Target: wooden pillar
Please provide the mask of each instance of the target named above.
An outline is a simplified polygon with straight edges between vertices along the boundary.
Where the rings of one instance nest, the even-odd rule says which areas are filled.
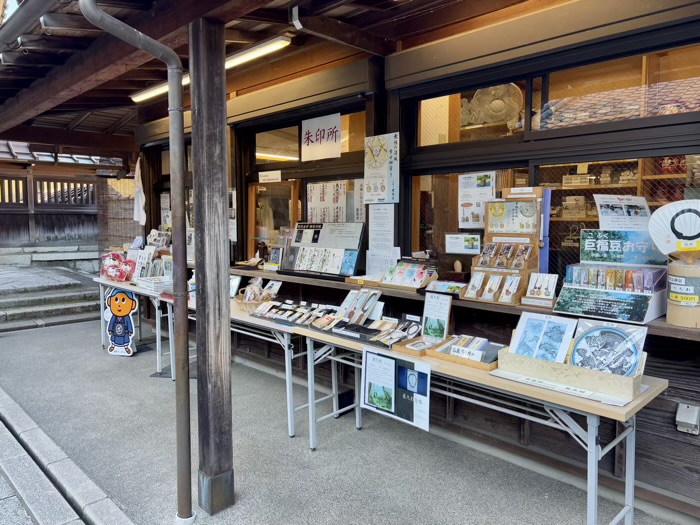
[[[210,514],[214,514],[234,504],[234,487],[230,367],[231,357],[229,324],[230,317],[227,203],[228,179],[228,153],[229,141],[226,119],[224,25],[207,19],[198,19],[190,24],[190,38],[192,113],[193,173],[195,202],[195,249],[197,288],[197,370],[199,453],[199,506]]]

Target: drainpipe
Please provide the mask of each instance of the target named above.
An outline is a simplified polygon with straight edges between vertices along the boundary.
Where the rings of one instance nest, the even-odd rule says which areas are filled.
[[[172,208],[172,221],[173,231],[172,240],[174,271],[174,336],[176,359],[176,426],[177,448],[177,494],[178,498],[176,524],[185,525],[193,523],[197,514],[192,511],[191,490],[190,396],[187,300],[187,278],[185,204],[183,92],[182,83],[183,72],[181,60],[173,50],[102,11],[97,5],[97,0],[79,0],[80,9],[87,20],[105,31],[164,62],[168,69],[168,91]]]
[[[56,5],[56,1],[38,0],[24,0],[8,18],[0,26],[0,52],[16,49],[19,45],[18,39],[22,35],[28,32],[37,22],[41,17],[53,9]]]

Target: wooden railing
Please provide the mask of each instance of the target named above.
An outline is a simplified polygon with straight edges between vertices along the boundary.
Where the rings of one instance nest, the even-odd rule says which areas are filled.
[[[34,204],[36,208],[47,207],[53,207],[87,208],[94,209],[96,206],[96,198],[95,183],[41,178],[34,180]]]
[[[0,245],[6,246],[51,241],[62,241],[97,240],[97,183],[95,179],[82,179],[67,177],[37,176],[27,169],[28,174],[0,173]]]
[[[16,176],[6,176],[0,175],[0,209],[11,208],[28,208],[27,183],[26,177]]]

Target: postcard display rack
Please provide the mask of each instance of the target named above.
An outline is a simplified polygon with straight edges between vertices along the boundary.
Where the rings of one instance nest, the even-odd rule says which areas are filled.
[[[349,276],[353,276],[356,272],[364,228],[364,223],[298,223],[292,234],[291,244],[281,258],[282,262],[279,274],[300,274],[342,280]]]
[[[622,406],[639,395],[647,356],[643,350],[648,328],[626,324],[595,320],[565,318],[553,315],[526,312],[522,314],[509,347],[499,350],[498,367],[492,374],[513,380],[573,395]]]
[[[485,231],[482,254],[472,259],[471,279],[468,287],[462,289],[460,298],[472,301],[511,305],[525,304],[531,274],[540,270],[542,266],[541,258],[546,258],[547,251],[541,249],[542,227],[542,188],[515,188],[504,190],[504,198],[490,201],[486,207]]]

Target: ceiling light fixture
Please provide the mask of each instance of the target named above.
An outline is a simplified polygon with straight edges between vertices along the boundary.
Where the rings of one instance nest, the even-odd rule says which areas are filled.
[[[261,153],[256,153],[256,158],[264,160],[272,160],[276,161],[279,160],[283,160],[298,161],[299,159],[298,157],[282,155],[275,154]]]
[[[291,38],[284,36],[278,36],[255,45],[225,58],[225,69],[231,69],[240,65],[274,52],[284,48],[291,44]],[[133,102],[140,103],[168,92],[168,85],[167,82],[146,89],[129,96]],[[181,85],[185,86],[189,85],[191,80],[189,74],[184,74]]]

